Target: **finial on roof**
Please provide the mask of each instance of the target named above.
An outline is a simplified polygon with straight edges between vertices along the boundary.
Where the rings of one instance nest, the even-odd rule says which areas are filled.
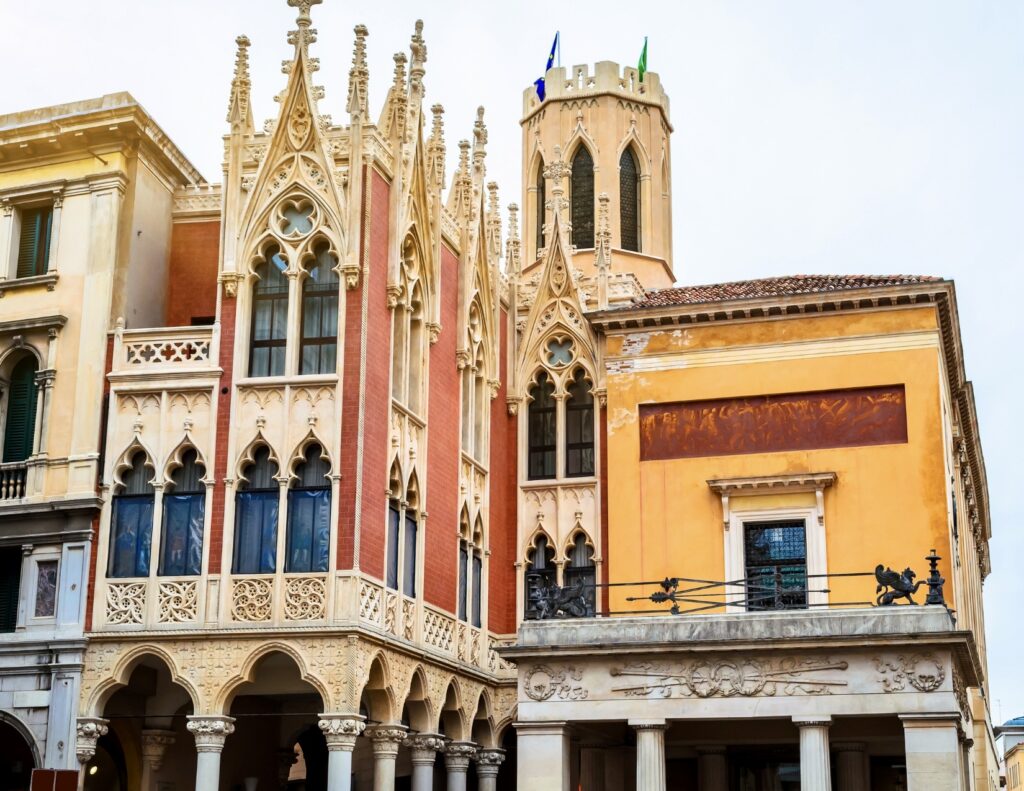
[[[474,123],[472,152],[474,170],[482,179],[484,171],[484,161],[486,154],[485,146],[488,139],[488,135],[486,126],[484,122],[484,107],[480,105],[477,109],[477,115]]]
[[[406,75],[405,67],[408,59],[404,53],[398,52],[393,55],[393,59],[395,64],[394,73],[394,80],[393,85],[396,90],[404,90]]]
[[[561,219],[565,201],[563,197],[564,191],[563,180],[571,175],[571,167],[563,160],[561,146],[557,144],[553,150],[552,158],[544,168],[543,173],[544,178],[550,182],[551,206],[555,218]]]
[[[509,214],[508,233],[506,244],[506,269],[509,274],[518,274],[520,267],[520,243],[518,221],[518,206],[515,202],[508,205]]]
[[[252,125],[249,117],[251,82],[249,72],[248,49],[251,41],[245,35],[241,35],[236,38],[237,47],[234,74],[232,82],[227,121],[231,123],[247,124]]]
[[[596,232],[595,257],[595,263],[598,270],[611,267],[611,233],[609,215],[609,196],[607,192],[601,192],[598,198],[598,216]]]
[[[427,173],[433,188],[439,191],[444,188],[445,166],[446,147],[444,141],[443,115],[445,110],[441,104],[434,104],[431,109],[433,115],[431,132],[427,144]]]
[[[417,92],[422,90],[422,79],[425,72],[424,64],[427,60],[427,49],[422,35],[423,27],[423,20],[417,20],[410,44],[410,52],[411,56],[409,72],[412,90]]]
[[[350,114],[364,116],[367,108],[368,69],[366,59],[366,44],[365,40],[368,35],[368,30],[365,25],[359,24],[354,27],[355,40],[353,57],[349,77],[349,95],[347,108]]]
[[[289,6],[294,7],[299,9],[299,14],[296,20],[296,24],[301,28],[308,28],[312,22],[310,14],[311,6],[321,4],[324,0],[287,0]]]

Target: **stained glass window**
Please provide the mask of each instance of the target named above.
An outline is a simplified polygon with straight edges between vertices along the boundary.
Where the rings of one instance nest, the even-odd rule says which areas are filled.
[[[620,245],[622,249],[640,252],[640,212],[639,169],[631,147],[627,147],[622,154],[619,165],[620,209]]]
[[[586,146],[580,146],[572,161],[571,170],[571,189],[570,193],[572,232],[572,244],[579,248],[594,248],[594,168],[592,156]]]
[[[805,523],[801,520],[788,522],[748,523],[744,524],[744,540],[747,586],[747,610],[753,610],[802,608],[807,606],[807,579]]]

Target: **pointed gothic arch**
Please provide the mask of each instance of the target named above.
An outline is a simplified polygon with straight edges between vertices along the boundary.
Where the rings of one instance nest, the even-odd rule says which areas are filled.
[[[595,156],[589,147],[581,140],[572,155],[569,193],[572,234],[571,244],[578,249],[594,248],[594,241],[596,201],[595,188]]]

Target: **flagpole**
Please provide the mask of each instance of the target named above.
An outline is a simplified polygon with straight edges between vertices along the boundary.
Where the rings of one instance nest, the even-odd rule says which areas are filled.
[[[558,67],[561,68],[561,50],[560,31],[556,31],[557,51]]]

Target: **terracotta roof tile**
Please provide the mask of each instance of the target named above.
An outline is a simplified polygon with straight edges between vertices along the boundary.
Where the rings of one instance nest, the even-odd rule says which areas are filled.
[[[788,276],[739,281],[728,283],[676,287],[650,291],[643,300],[625,309],[636,309],[710,303],[724,301],[777,297],[868,288],[907,285],[943,281],[939,277],[916,275],[795,275]]]

